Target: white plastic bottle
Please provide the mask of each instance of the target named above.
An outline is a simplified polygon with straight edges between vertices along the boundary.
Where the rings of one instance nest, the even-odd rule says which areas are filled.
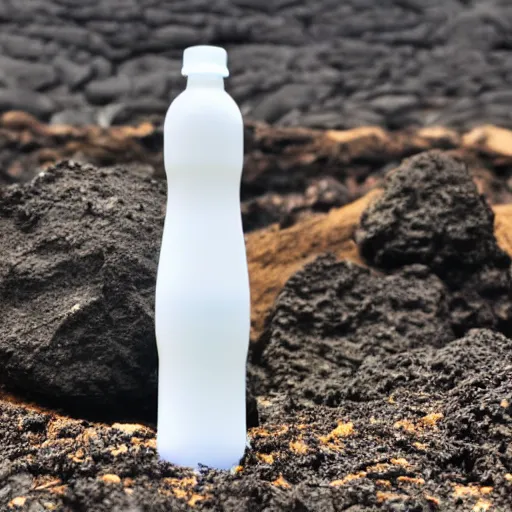
[[[250,326],[250,301],[248,273],[240,207],[240,185],[243,162],[243,124],[240,109],[224,89],[224,77],[228,76],[226,50],[211,46],[196,46],[185,49],[182,73],[188,77],[186,89],[172,103],[167,113],[164,128],[164,156],[168,185],[168,201],[157,277],[155,321],[159,363],[158,418],[157,447],[160,458],[178,465],[196,467],[200,464],[221,469],[228,469],[237,464],[244,453],[246,442],[245,378]]]

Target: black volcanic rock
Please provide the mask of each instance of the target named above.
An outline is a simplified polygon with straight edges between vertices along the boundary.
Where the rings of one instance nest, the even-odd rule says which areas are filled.
[[[356,397],[364,391],[346,391],[350,380],[361,365],[373,358],[377,361],[393,354],[398,358],[413,357],[413,349],[425,347],[440,348],[474,328],[493,328],[509,336],[512,332],[510,257],[498,247],[494,234],[493,213],[480,195],[463,164],[438,151],[430,151],[407,160],[389,176],[384,193],[364,211],[356,236],[362,256],[380,271],[374,271],[346,262],[338,262],[333,256],[321,256],[290,278],[279,295],[267,321],[267,325],[254,353],[254,361],[266,371],[267,379],[255,378],[262,390],[275,389],[288,393],[300,401],[338,406],[346,396]],[[378,385],[387,390],[392,387],[384,381]]]
[[[461,265],[458,273],[419,263],[378,270],[338,261],[330,255],[321,256],[292,276],[278,297],[261,338],[252,348],[248,370],[249,425],[262,424],[249,432],[250,447],[234,472],[203,469],[194,472],[158,460],[154,429],[118,421],[154,419],[156,360],[152,315],[155,272],[165,198],[164,185],[117,168],[102,169],[65,162],[29,183],[0,190],[0,230],[5,254],[0,263],[0,382],[0,509],[121,511],[214,510],[237,511],[283,510],[320,511],[350,510],[455,511],[485,507],[503,511],[511,509],[511,340],[496,331],[506,327],[508,278],[499,255],[481,264]],[[79,416],[75,420],[19,401],[28,397]],[[112,420],[112,425],[88,421],[94,416]],[[17,396],[4,394],[5,387],[15,392]],[[483,239],[492,237],[482,228]]]
[[[441,276],[457,270],[471,271],[487,264],[505,267],[510,264],[510,259],[497,245],[493,231],[494,214],[483,197],[479,195],[465,164],[439,151],[432,151],[417,155],[404,161],[399,168],[390,174],[386,184],[385,193],[364,212],[356,237],[362,255],[369,264],[388,270],[415,263],[427,265]]]
[[[156,406],[156,374],[157,356],[153,329],[153,296],[165,201],[164,183],[137,178],[118,168],[102,169],[71,163],[64,163],[38,176],[26,185],[8,187],[0,191],[0,231],[4,251],[0,266],[0,300],[3,313],[0,322],[0,364],[3,368],[0,380],[9,387],[71,412],[100,417],[114,415],[141,417],[152,417]]]
[[[429,345],[403,353],[389,355],[384,357],[378,356],[368,357],[360,366],[348,386],[347,397],[367,400],[387,397],[393,394],[407,392],[421,392],[432,395],[447,391],[452,397],[461,396],[461,390],[471,386],[478,387],[477,383],[484,381],[489,375],[489,368],[505,370],[511,368],[509,358],[512,351],[512,340],[494,331],[483,329],[472,329],[462,338],[457,339],[439,348]],[[512,391],[512,381],[508,384]]]
[[[293,276],[283,288],[269,317],[267,328],[259,342],[259,356],[255,361],[266,370],[272,387],[306,400],[332,405],[340,404],[346,381],[368,356],[382,357],[391,354],[401,354],[411,349],[428,345],[440,347],[455,338],[450,326],[446,289],[442,282],[423,266],[411,266],[394,275],[382,276],[349,262],[337,262],[333,256],[322,256]]]
[[[356,237],[362,257],[371,265],[390,271],[412,264],[425,264],[445,282],[451,292],[450,307],[452,318],[452,326],[457,334],[461,335],[471,327],[487,326],[497,328],[508,335],[512,335],[512,323],[510,258],[498,245],[494,236],[494,215],[483,196],[479,195],[464,163],[436,150],[417,155],[404,161],[401,166],[390,174],[385,185],[385,193],[368,207],[362,216]]]
[[[0,234],[3,250],[0,266],[0,383],[10,390],[81,417],[105,419],[156,421],[157,354],[154,330],[154,290],[165,208],[166,186],[164,182],[139,177],[119,167],[99,169],[92,166],[65,162],[43,173],[27,184],[0,189]],[[258,414],[254,397],[248,393],[248,425],[258,424]]]

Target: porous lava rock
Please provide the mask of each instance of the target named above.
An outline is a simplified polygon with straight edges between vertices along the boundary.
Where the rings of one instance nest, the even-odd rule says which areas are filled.
[[[512,340],[499,333],[485,329],[472,329],[463,337],[452,341],[441,347],[435,347],[430,344],[407,352],[401,352],[385,356],[379,355],[371,355],[361,364],[349,385],[348,395],[360,399],[365,396],[365,400],[381,398],[406,391],[434,395],[440,393],[447,393],[451,396],[459,395],[462,389],[469,386],[478,387],[477,382],[483,382],[490,377],[490,368],[498,374],[506,369],[512,372],[512,367],[509,358],[512,351]],[[508,378],[510,387],[512,382]],[[484,390],[488,386],[482,386]]]
[[[381,358],[393,354],[402,354],[419,347],[441,347],[466,333],[472,328],[493,328],[510,335],[512,314],[510,295],[510,258],[498,245],[494,236],[493,213],[479,194],[463,164],[437,151],[423,153],[408,160],[390,176],[384,193],[371,202],[362,216],[359,230],[356,235],[361,255],[379,270],[369,270],[348,262],[338,261],[332,256],[321,256],[291,277],[278,296],[255,350],[255,360],[268,374],[266,378],[255,377],[262,390],[280,389],[300,401],[337,405],[347,396],[357,399],[362,390],[346,393],[346,383],[367,357]],[[390,387],[382,381],[383,389]]]
[[[290,393],[300,399],[309,399],[316,403],[339,405],[346,380],[369,355],[382,356],[401,352],[425,345],[441,346],[455,337],[450,326],[446,290],[442,282],[425,267],[418,265],[409,267],[393,275],[380,275],[350,262],[338,261],[331,255],[320,257],[290,278],[277,299],[266,329],[257,345],[261,351],[259,363],[267,370],[271,388]]]
[[[356,236],[361,255],[370,265],[389,271],[411,264],[424,264],[443,280],[452,293],[451,304],[453,326],[457,334],[461,335],[470,327],[486,326],[495,327],[510,335],[512,331],[510,257],[498,246],[494,234],[494,213],[479,193],[464,163],[435,149],[418,155],[404,161],[400,167],[390,174],[386,182],[384,194],[371,204],[363,214]]]
[[[497,245],[493,231],[494,214],[483,197],[479,195],[464,163],[439,151],[434,150],[417,155],[404,161],[400,167],[390,174],[385,186],[385,193],[367,208],[362,216],[357,238],[361,254],[370,265],[388,270],[415,263],[427,264],[434,272],[447,277],[456,270],[471,271],[488,264],[503,267],[510,264],[510,260]]]
[[[11,389],[17,389],[42,401],[85,417],[128,416],[131,409],[136,417],[149,418],[155,412],[157,355],[153,327],[153,295],[158,256],[158,240],[164,218],[165,186],[150,179],[138,179],[121,168],[100,169],[70,162],[61,164],[43,173],[25,185],[8,187],[0,190],[0,233],[2,238],[3,256],[0,262],[0,300],[3,313],[0,322],[0,364],[3,368],[0,380]]]
[[[110,425],[65,417],[0,392],[0,509],[117,511],[218,510],[232,511],[289,510],[332,512],[340,510],[367,511],[413,511],[510,510],[512,493],[511,410],[511,340],[498,332],[502,324],[493,325],[497,295],[505,306],[505,296],[495,292],[508,283],[496,261],[480,267],[463,267],[459,275],[471,282],[494,283],[485,295],[482,290],[461,309],[455,294],[466,293],[450,273],[437,272],[425,261],[388,269],[364,268],[352,240],[362,209],[381,194],[377,192],[347,207],[301,221],[287,229],[272,228],[247,235],[257,326],[279,290],[280,294],[252,351],[249,373],[258,404],[261,426],[249,430],[250,447],[237,468],[227,473],[204,468],[197,472],[158,461],[154,428],[117,422]],[[35,341],[46,337],[57,355],[66,337],[52,338],[58,329],[39,320],[50,317],[52,300],[65,312],[77,302],[60,303],[57,296],[67,294],[64,284],[83,292],[104,282],[113,299],[129,287],[132,301],[147,306],[148,346],[153,343],[151,292],[144,296],[136,271],[145,272],[132,261],[144,259],[148,277],[156,267],[156,256],[145,228],[163,221],[164,191],[150,179],[136,178],[119,169],[102,169],[64,164],[25,186],[5,189],[0,200],[2,231],[13,241],[0,265],[2,306],[15,298],[6,318],[12,328],[24,329],[23,318],[39,313],[38,330],[13,344],[20,363],[24,349],[32,356],[32,364],[17,368],[7,359],[5,338],[11,333],[2,323],[0,355],[21,392],[22,376],[34,375]],[[85,240],[87,231],[103,244],[133,249],[123,260],[113,247],[97,270],[84,277],[78,272],[81,252],[89,255],[95,246]],[[499,210],[500,245],[511,248],[507,233],[511,217],[509,208]],[[97,318],[93,314],[80,318],[69,332],[88,342],[84,333]],[[135,201],[120,206],[111,214],[106,206],[123,196],[144,198],[145,210],[137,210]],[[69,239],[65,251],[43,241],[66,226]],[[108,370],[102,359],[105,340],[100,338],[87,355]],[[137,215],[134,230],[118,218],[122,213]],[[115,324],[107,324],[101,328],[117,341]],[[102,290],[96,292],[101,306],[112,312]],[[129,323],[134,319],[124,301],[120,308]],[[99,225],[88,227],[91,208]],[[6,282],[19,285],[7,297]],[[470,313],[471,323],[461,320],[464,310]],[[91,203],[77,200],[79,194],[92,198]],[[49,350],[40,343],[43,363]],[[31,296],[27,282],[38,286]],[[130,266],[127,278],[119,265]],[[360,264],[338,260],[347,257]],[[64,261],[55,270],[53,261]],[[41,384],[47,391],[49,378]]]

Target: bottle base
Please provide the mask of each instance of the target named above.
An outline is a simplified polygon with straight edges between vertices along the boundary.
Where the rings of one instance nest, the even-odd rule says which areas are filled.
[[[229,450],[212,449],[211,447],[206,450],[196,450],[185,449],[182,447],[176,448],[157,446],[158,455],[161,460],[177,466],[186,467],[197,469],[200,465],[221,470],[229,470],[238,465],[244,454],[244,450],[233,450],[233,447]]]

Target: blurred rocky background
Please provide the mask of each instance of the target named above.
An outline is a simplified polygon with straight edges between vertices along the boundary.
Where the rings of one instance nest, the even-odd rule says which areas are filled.
[[[246,157],[242,187],[244,226],[247,231],[275,222],[290,226],[305,212],[323,212],[356,199],[378,184],[403,158],[431,148],[452,150],[468,164],[480,190],[492,204],[512,202],[512,34],[512,6],[508,0],[363,0],[306,2],[302,0],[87,0],[1,0],[0,5],[0,183],[24,182],[60,160],[70,159],[101,166],[123,163],[140,174],[163,178],[162,121],[169,104],[186,84],[180,72],[183,49],[194,44],[222,45],[228,49],[231,75],[226,86],[241,107],[246,123]]]
[[[348,128],[364,125],[377,125],[390,129],[439,125],[467,129],[482,121],[512,128],[512,5],[509,0],[346,0],[269,0],[1,0],[0,5],[0,111],[21,109],[53,124],[122,124],[162,116],[172,99],[185,85],[180,73],[182,50],[193,44],[219,44],[229,49],[230,91],[248,118],[286,126],[325,128]]]

